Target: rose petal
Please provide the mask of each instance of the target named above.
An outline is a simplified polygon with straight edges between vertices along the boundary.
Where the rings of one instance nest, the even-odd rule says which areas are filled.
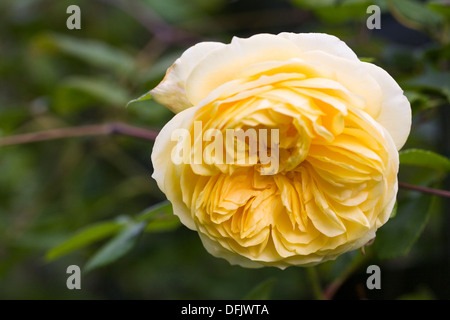
[[[208,55],[216,50],[225,46],[225,44],[217,42],[202,42],[193,46],[184,52],[181,57],[177,59],[173,65],[168,69],[165,77],[157,87],[150,91],[151,96],[159,103],[166,106],[175,113],[177,113],[185,109],[193,106],[193,105],[186,96],[185,90],[186,80],[193,68]]]
[[[245,67],[249,65],[271,60],[278,61],[283,61],[298,57],[300,52],[297,46],[291,41],[275,35],[267,34],[259,34],[246,39],[234,37],[230,44],[212,52],[193,68],[186,82],[186,94],[190,102],[195,105],[205,98],[215,89],[227,82],[234,79],[237,74]]]
[[[338,38],[332,35],[320,33],[292,33],[284,32],[277,35],[290,40],[298,46],[302,52],[314,51],[319,50],[343,58],[351,60],[359,61],[357,56],[352,49],[347,46],[347,44]]]
[[[316,62],[335,71],[336,78],[335,80],[344,86],[350,91],[362,97],[366,100],[366,107],[363,109],[386,129],[392,137],[398,150],[404,145],[409,134],[411,125],[411,108],[409,103],[402,90],[393,78],[383,69],[373,64],[359,61],[352,61],[320,51],[303,53],[303,58]]]
[[[175,115],[162,129],[155,140],[151,156],[154,171],[151,177],[156,180],[158,186],[162,192],[164,192],[168,200],[172,203],[174,214],[177,215],[182,223],[191,229],[195,229],[195,225],[190,210],[183,201],[183,197],[179,178],[177,174],[176,166],[170,157],[173,149],[178,142],[170,140],[175,129],[185,128],[186,129],[190,127],[195,112],[195,108],[189,108]]]

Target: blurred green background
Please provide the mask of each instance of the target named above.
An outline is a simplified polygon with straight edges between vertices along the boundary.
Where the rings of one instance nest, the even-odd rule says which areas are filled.
[[[153,180],[150,158],[152,142],[121,135],[104,135],[0,147],[0,299],[240,299],[244,298],[299,299],[317,298],[311,276],[317,276],[316,283],[324,289],[337,288],[330,296],[336,299],[450,299],[450,207],[447,199],[402,189],[399,193],[397,214],[380,232],[374,244],[365,249],[365,256],[357,250],[319,266],[312,272],[303,268],[273,269],[245,269],[208,255],[196,233],[188,230],[172,217],[168,206],[158,210],[145,210],[166,199]],[[400,83],[413,107],[413,131],[404,149],[426,149],[436,153],[413,152],[402,160],[399,179],[407,183],[449,190],[448,176],[450,148],[450,34],[450,7],[448,1],[385,0],[381,1],[294,0],[290,1],[208,0],[98,0],[94,1],[36,0],[0,0],[0,137],[56,128],[106,123],[117,121],[158,131],[174,114],[151,100],[125,105],[158,84],[166,70],[183,51],[198,41],[209,40],[229,42],[232,36],[246,37],[263,32],[324,32],[340,37],[361,57],[384,68]],[[68,290],[66,267],[78,264],[82,269],[81,290]],[[381,267],[381,290],[368,290],[366,268],[373,263]],[[81,30],[68,30],[66,8],[74,3],[81,8]],[[372,4],[381,7],[381,30],[366,28],[367,7]]]

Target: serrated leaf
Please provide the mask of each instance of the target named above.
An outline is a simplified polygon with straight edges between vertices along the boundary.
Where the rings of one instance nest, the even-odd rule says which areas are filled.
[[[446,173],[450,173],[450,159],[431,151],[419,149],[409,149],[399,152],[400,164],[403,165],[408,165],[424,167],[434,169]]]
[[[138,238],[142,232],[145,227],[145,222],[138,223],[131,223],[125,228],[115,237],[108,242],[90,259],[88,261],[85,266],[85,271],[88,272],[92,270],[100,267],[105,266],[115,261],[120,258],[126,254],[134,247],[136,243]]]
[[[82,230],[75,235],[64,242],[48,251],[45,258],[49,261],[53,260],[83,247],[104,239],[119,232],[124,225],[124,223],[120,221],[107,221],[109,222],[100,223],[86,228]]]
[[[250,291],[243,299],[244,300],[266,300],[270,299],[270,297],[275,281],[274,279],[269,279],[259,284]]]
[[[410,250],[422,232],[427,222],[430,215],[430,207],[432,199],[432,195],[423,195],[414,199],[409,199],[399,204],[396,216],[390,220],[378,230],[375,241],[373,245],[373,250],[380,259],[388,259],[406,255]]]

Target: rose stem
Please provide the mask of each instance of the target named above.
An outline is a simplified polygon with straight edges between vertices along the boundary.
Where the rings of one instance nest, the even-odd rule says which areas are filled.
[[[315,299],[319,300],[323,300],[324,299],[321,287],[319,276],[317,271],[315,267],[308,267],[306,268],[308,275],[308,277],[310,281]]]
[[[110,123],[103,124],[72,127],[53,129],[37,132],[10,136],[8,137],[0,138],[0,147],[4,146],[21,144],[66,138],[88,136],[119,134],[126,135],[147,140],[154,141],[158,133],[157,131],[142,128],[118,122]]]
[[[431,188],[420,186],[408,184],[403,182],[399,182],[399,187],[405,189],[431,194],[445,197],[450,198],[450,191],[443,190]]]

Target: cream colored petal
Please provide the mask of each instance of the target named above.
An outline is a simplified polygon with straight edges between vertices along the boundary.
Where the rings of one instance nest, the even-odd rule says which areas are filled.
[[[234,37],[230,44],[212,52],[194,67],[186,82],[186,94],[190,102],[195,105],[208,96],[212,91],[228,81],[235,79],[242,69],[250,65],[272,60],[277,61],[283,61],[298,57],[300,52],[297,46],[293,42],[278,36],[270,34],[259,34],[246,39]]]
[[[380,86],[383,93],[383,99],[381,111],[375,120],[383,126],[387,130],[394,140],[397,150],[401,149],[405,143],[409,135],[412,121],[412,113],[410,104],[403,91],[394,79],[383,69],[373,64],[367,63],[362,63],[367,71],[377,82]]]
[[[165,77],[157,87],[150,91],[151,96],[158,102],[166,106],[175,113],[177,113],[193,105],[186,96],[185,90],[186,80],[192,70],[201,60],[214,51],[226,45],[218,42],[201,42],[191,47],[184,52],[181,57],[177,59],[173,65],[168,69]]]
[[[320,50],[339,57],[351,60],[359,61],[357,55],[349,48],[345,42],[336,37],[332,35],[320,33],[292,33],[284,32],[279,34],[279,36],[290,40],[298,46],[302,52],[313,51]]]
[[[171,141],[172,133],[177,129],[190,127],[195,112],[195,108],[189,108],[175,115],[162,129],[159,133],[155,141],[152,152],[151,157],[154,171],[151,178],[155,179],[161,191],[164,192],[168,200],[172,203],[174,214],[178,216],[183,224],[191,229],[195,229],[195,225],[191,215],[190,210],[183,201],[183,197],[180,183],[179,170],[172,160],[171,155],[173,149],[176,145],[176,141]]]

